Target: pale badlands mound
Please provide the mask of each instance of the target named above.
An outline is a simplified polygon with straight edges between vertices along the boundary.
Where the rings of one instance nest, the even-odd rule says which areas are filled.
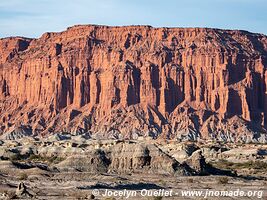
[[[0,199],[100,199],[118,199],[115,195],[110,198],[92,195],[96,189],[103,194],[107,188],[110,191],[138,191],[145,189],[151,191],[160,189],[171,190],[179,192],[188,190],[207,191],[234,191],[238,190],[246,192],[252,191],[255,196],[242,196],[241,199],[266,199],[267,189],[267,144],[243,144],[204,142],[206,143],[173,141],[163,142],[152,140],[148,141],[96,140],[80,138],[65,133],[64,135],[58,134],[42,140],[30,136],[19,139],[0,141]],[[230,199],[224,196],[211,196],[203,199]],[[128,199],[157,199],[138,195]],[[185,199],[185,196],[173,196],[165,199]]]

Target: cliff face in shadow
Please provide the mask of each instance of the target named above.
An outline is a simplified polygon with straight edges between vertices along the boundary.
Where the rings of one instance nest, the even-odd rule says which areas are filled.
[[[45,33],[40,39],[30,39],[19,37],[0,39],[0,130],[1,134],[14,132],[19,128],[30,130],[33,135],[44,135],[57,132],[70,132],[76,134],[88,132],[94,137],[103,138],[131,138],[135,139],[140,136],[156,138],[178,139],[216,139],[226,141],[257,141],[266,142],[267,110],[266,86],[267,82],[267,36],[260,34],[255,34],[243,31],[196,28],[155,28],[147,26],[108,27],[106,26],[85,25],[70,27],[65,31],[58,33]]]

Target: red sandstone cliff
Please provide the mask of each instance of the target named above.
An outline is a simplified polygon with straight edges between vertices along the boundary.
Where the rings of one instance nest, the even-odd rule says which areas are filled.
[[[91,26],[74,26],[61,33],[45,33],[40,39],[12,38],[0,39],[0,133],[11,131],[18,127],[25,127],[36,135],[65,131],[75,133],[89,132],[96,137],[125,138],[135,138],[142,136],[158,137],[171,139],[180,138],[214,138],[227,141],[246,141],[257,140],[266,141],[265,127],[267,127],[267,69],[267,36],[260,34],[255,34],[243,31],[238,31],[198,28],[155,28],[146,26],[113,27],[89,25]]]

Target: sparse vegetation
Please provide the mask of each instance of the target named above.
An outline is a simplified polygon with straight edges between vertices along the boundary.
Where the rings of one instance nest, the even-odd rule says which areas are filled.
[[[27,160],[34,161],[45,162],[52,163],[56,164],[59,163],[64,160],[63,158],[55,156],[49,157],[47,157],[39,155],[32,154]]]
[[[15,154],[9,157],[10,162],[11,161],[17,161],[21,159],[22,158],[18,155],[20,154]]]
[[[87,196],[82,194],[75,194],[75,198],[78,200],[82,200],[87,199]]]
[[[164,180],[160,180],[160,184],[163,186],[166,186],[167,184]]]
[[[228,184],[229,180],[227,177],[221,177],[218,179],[218,183],[221,184]]]
[[[162,200],[164,198],[160,196],[157,197],[153,197],[154,200]]]
[[[16,195],[14,191],[8,190],[3,190],[5,191],[0,190],[0,198],[2,193],[3,194],[6,196],[6,199],[15,199]],[[2,199],[1,197],[0,199]]]
[[[249,161],[241,163],[236,163],[230,162],[226,160],[220,160],[217,162],[209,163],[213,166],[220,169],[236,170],[245,169],[254,169],[258,171],[263,171],[261,172],[267,171],[267,163],[263,161]]]
[[[8,159],[13,162],[24,161],[26,162],[29,161],[42,162],[46,162],[56,164],[64,160],[64,158],[59,157],[55,156],[49,157],[38,155],[32,154],[26,158],[19,155],[19,154],[15,154]]]
[[[26,173],[22,173],[22,175],[21,173],[18,179],[21,180],[27,180],[28,179],[28,175]]]
[[[195,181],[191,178],[190,177],[187,181],[189,182],[187,183],[193,183]]]

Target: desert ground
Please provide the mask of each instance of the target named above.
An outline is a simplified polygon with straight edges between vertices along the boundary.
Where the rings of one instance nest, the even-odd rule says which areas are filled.
[[[267,190],[267,144],[234,144],[209,141],[186,142],[155,140],[102,140],[88,139],[86,135],[73,136],[69,134],[56,134],[46,138],[7,136],[0,141],[0,199],[266,199]],[[233,197],[205,196],[205,191],[224,191],[235,190],[249,191],[253,192],[254,196]],[[186,190],[204,191],[201,196],[182,196],[181,192]],[[162,191],[173,192],[171,196],[149,196],[149,191]],[[117,191],[136,191],[136,196],[115,196]],[[114,195],[104,196],[106,189]],[[141,190],[147,190],[147,195],[142,195]]]

